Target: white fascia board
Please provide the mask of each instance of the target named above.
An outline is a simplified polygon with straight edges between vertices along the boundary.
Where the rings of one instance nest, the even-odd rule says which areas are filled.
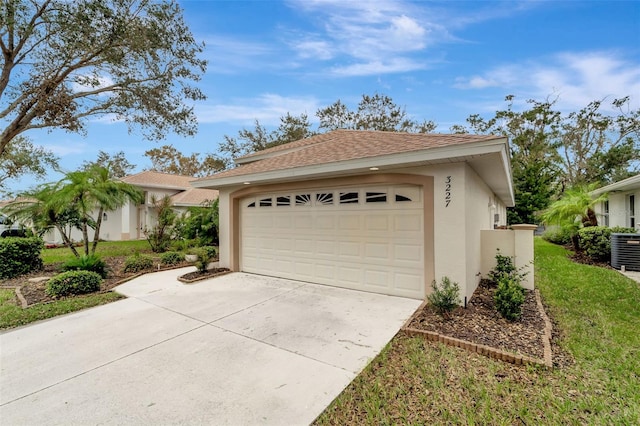
[[[607,192],[631,190],[640,187],[640,174],[605,186],[597,189],[589,193],[591,196],[596,197]]]
[[[462,157],[504,152],[507,146],[505,138],[498,138],[493,140],[481,142],[473,145],[455,146],[448,146],[381,156],[362,158],[337,162],[270,171],[251,174],[246,174],[220,178],[205,179],[190,183],[195,187],[217,189],[229,186],[235,186],[248,182],[255,184],[268,181],[287,180],[295,178],[324,176],[329,175],[344,175],[359,169],[363,170],[372,167],[379,167],[382,171],[386,168],[394,168],[427,162],[457,162]],[[509,167],[507,162],[504,167]]]

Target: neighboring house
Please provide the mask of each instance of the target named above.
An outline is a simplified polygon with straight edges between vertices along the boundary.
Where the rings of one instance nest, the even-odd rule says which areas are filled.
[[[640,229],[640,218],[635,214],[639,211],[640,193],[640,174],[621,181],[607,185],[591,192],[592,196],[596,197],[602,194],[608,194],[608,199],[598,204],[595,209],[598,219],[600,225],[612,227],[619,226]]]
[[[174,210],[179,213],[185,212],[189,207],[202,205],[205,201],[212,201],[218,198],[218,191],[207,189],[194,188],[189,184],[195,177],[169,174],[152,171],[146,171],[125,177],[121,181],[137,186],[144,194],[144,201],[138,205],[128,203],[120,209],[104,213],[101,226],[100,239],[113,241],[145,238],[144,230],[155,226],[157,217],[153,203],[154,198],[159,199],[167,195],[171,197]],[[44,237],[45,242],[61,243],[62,239],[57,230],[48,232]],[[72,234],[73,240],[78,241],[82,239],[80,231],[74,230]],[[90,230],[90,238],[93,239],[93,232]]]
[[[463,300],[473,294],[480,278],[496,254],[496,247],[483,248],[484,232],[509,234],[509,231],[487,231],[506,225],[506,207],[514,205],[508,142],[504,137],[476,135],[413,134],[390,132],[337,130],[248,155],[237,160],[238,167],[191,182],[195,187],[218,189],[220,216],[220,266],[234,270],[420,299],[430,292],[432,281],[446,276],[459,283]],[[532,231],[530,235],[530,257],[533,253]]]

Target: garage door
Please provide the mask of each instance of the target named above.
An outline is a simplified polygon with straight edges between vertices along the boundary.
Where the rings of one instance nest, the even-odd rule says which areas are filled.
[[[419,186],[399,186],[340,188],[265,194],[241,200],[241,222],[240,269],[247,272],[386,294],[417,298],[424,298],[424,242],[422,193]]]

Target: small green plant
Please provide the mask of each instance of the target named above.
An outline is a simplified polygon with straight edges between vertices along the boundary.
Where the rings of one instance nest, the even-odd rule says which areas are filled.
[[[197,260],[195,262],[196,267],[199,272],[206,272],[209,263],[211,258],[210,251],[202,247],[198,247],[200,248],[190,249],[189,253],[197,256]]]
[[[164,265],[175,265],[180,263],[185,260],[184,259],[184,255],[180,253],[172,251],[160,254],[160,262]]]
[[[147,255],[136,253],[136,254],[129,256],[125,259],[124,272],[138,272],[143,270],[153,268],[153,258]]]
[[[52,297],[65,297],[63,296],[91,293],[99,290],[102,278],[98,273],[90,271],[79,270],[64,272],[55,276],[48,281],[45,290],[46,294]]]
[[[433,305],[437,312],[444,317],[447,318],[452,310],[460,305],[460,295],[459,297],[460,290],[457,282],[453,282],[447,277],[443,277],[440,286],[435,279],[432,283],[432,293],[427,296],[427,299],[431,305]]]
[[[496,308],[501,315],[506,319],[513,322],[521,316],[522,306],[525,300],[525,294],[524,289],[520,284],[519,280],[513,277],[503,276],[499,282],[494,297]]]
[[[489,278],[495,286],[504,278],[514,278],[519,284],[529,272],[523,272],[523,268],[516,268],[512,257],[502,255],[498,249],[495,257],[496,261],[496,265],[494,269],[489,272]]]
[[[102,278],[106,278],[108,274],[107,271],[107,266],[104,260],[94,254],[92,255],[83,255],[79,257],[71,259],[64,263],[61,268],[62,271],[81,270],[90,271],[98,273]]]
[[[205,250],[207,253],[209,257],[209,259],[213,259],[217,257],[218,250],[217,247],[213,246],[202,246],[201,249]]]

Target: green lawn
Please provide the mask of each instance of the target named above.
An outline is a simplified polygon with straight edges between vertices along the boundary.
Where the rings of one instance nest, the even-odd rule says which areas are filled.
[[[96,253],[102,257],[121,256],[129,256],[137,251],[141,253],[150,253],[151,249],[149,243],[145,240],[131,240],[127,241],[111,241],[99,242]],[[70,249],[66,247],[59,247],[52,249],[44,249],[42,252],[42,258],[45,264],[64,262],[74,257]],[[83,252],[83,247],[76,247],[79,253]]]
[[[482,424],[501,425],[524,424],[590,424],[633,425],[640,424],[640,285],[615,271],[573,263],[567,257],[567,250],[536,238],[536,283],[562,336],[561,345],[575,357],[575,365],[550,371],[540,368],[514,366],[422,339],[397,336],[385,349],[347,388],[317,420],[317,424]]]
[[[75,297],[56,301],[44,304],[39,304],[23,309],[18,304],[16,300],[14,289],[0,289],[0,329],[15,327],[33,322],[76,311],[108,303],[123,298],[121,295],[111,292]]]

